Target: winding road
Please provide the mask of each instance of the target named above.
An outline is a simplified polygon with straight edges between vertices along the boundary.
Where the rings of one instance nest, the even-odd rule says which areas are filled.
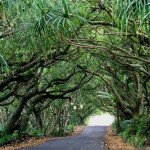
[[[34,147],[21,149],[24,150],[104,150],[104,142],[103,144],[104,138],[106,127],[102,126],[89,126],[85,128],[80,135],[76,136],[72,136],[66,137],[60,139],[52,140],[40,145]]]

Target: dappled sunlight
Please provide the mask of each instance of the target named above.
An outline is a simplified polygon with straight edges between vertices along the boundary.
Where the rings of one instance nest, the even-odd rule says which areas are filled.
[[[111,125],[114,121],[114,117],[108,113],[104,113],[104,114],[92,116],[90,117],[87,124],[90,126],[107,126]]]

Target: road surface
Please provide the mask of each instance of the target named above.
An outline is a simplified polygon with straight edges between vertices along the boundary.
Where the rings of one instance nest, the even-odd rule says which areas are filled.
[[[106,127],[102,126],[89,126],[85,128],[80,135],[76,136],[72,136],[66,137],[59,139],[51,140],[43,144],[34,147],[28,148],[24,148],[20,150],[105,150],[104,147],[104,142],[103,144],[104,138]]]

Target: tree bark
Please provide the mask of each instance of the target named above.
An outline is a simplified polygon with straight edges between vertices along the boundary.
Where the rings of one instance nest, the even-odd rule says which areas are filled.
[[[16,111],[12,116],[10,120],[6,126],[4,130],[3,134],[11,134],[12,133],[12,129],[16,124],[16,123],[20,117],[25,105],[25,101],[22,100],[19,105]]]

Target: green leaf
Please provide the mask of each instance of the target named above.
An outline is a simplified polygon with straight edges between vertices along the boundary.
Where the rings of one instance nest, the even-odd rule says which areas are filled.
[[[66,2],[66,0],[62,0],[62,2],[64,10],[64,17],[67,17],[68,19],[69,15],[69,11],[68,6]]]
[[[1,67],[2,71],[1,69],[2,73],[4,73],[8,72],[8,65],[3,56],[0,54],[0,61]]]

